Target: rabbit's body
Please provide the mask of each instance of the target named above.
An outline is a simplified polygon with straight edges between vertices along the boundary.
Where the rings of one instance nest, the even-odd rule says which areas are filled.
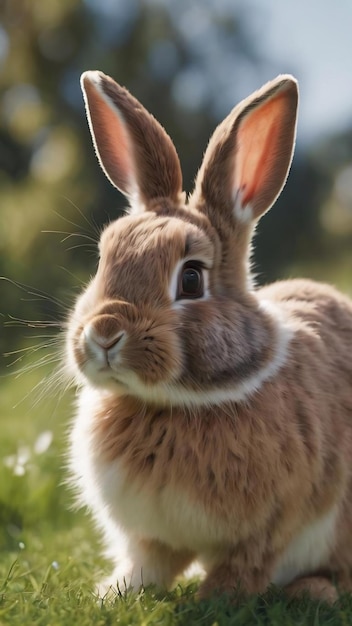
[[[258,297],[274,303],[281,315],[279,319],[290,339],[285,346],[285,359],[280,368],[280,377],[269,377],[252,395],[248,389],[245,399],[241,388],[241,401],[206,407],[183,408],[147,405],[139,399],[92,389],[83,390],[73,437],[74,469],[82,484],[84,499],[108,533],[111,549],[118,555],[121,548],[113,543],[112,527],[116,525],[116,537],[120,526],[131,542],[156,541],[206,563],[222,550],[229,551],[242,542],[253,542],[257,560],[264,556],[263,551],[272,551],[274,559],[268,575],[272,582],[287,584],[299,574],[328,569],[339,546],[339,526],[346,521],[347,505],[352,527],[352,500],[344,502],[344,494],[351,490],[352,428],[352,309],[350,301],[328,286],[306,281],[288,281],[267,287],[257,292]],[[122,587],[124,582],[170,584],[163,570],[151,573],[144,565],[144,571],[123,570],[119,582]],[[345,560],[352,565],[352,543],[343,542],[342,550]],[[341,372],[339,381],[333,375],[337,369]]]
[[[286,175],[293,143],[295,86],[291,78],[283,78],[253,97],[247,108],[237,110],[217,130],[209,146],[193,196],[186,207],[180,194],[176,164],[163,135],[136,101],[101,74],[84,78],[98,153],[125,192],[138,189],[147,209],[110,225],[103,234],[98,272],[78,301],[68,333],[69,355],[83,385],[72,435],[71,466],[82,497],[105,532],[118,566],[110,582],[138,587],[141,583],[167,586],[197,558],[207,571],[201,592],[231,591],[239,585],[244,593],[263,592],[271,581],[333,600],[335,591],[327,577],[335,576],[340,584],[348,588],[352,561],[352,479],[352,302],[331,287],[304,280],[282,282],[257,290],[253,287],[248,267],[248,249],[254,221],[270,205]],[[148,179],[136,176],[135,162],[148,147],[134,128],[141,121],[162,144],[162,157],[173,162],[164,178],[154,181],[157,191],[148,188]],[[220,170],[225,181],[236,157],[241,176],[237,191],[227,198],[217,179]],[[284,153],[274,147],[272,169],[282,172],[271,190],[273,175],[267,181],[269,139],[288,142]],[[113,120],[116,125],[112,134],[122,147],[114,162],[104,126]],[[253,119],[263,144],[266,157],[253,144]],[[250,156],[240,156],[249,134]],[[232,157],[235,124],[238,150]],[[125,559],[122,552],[121,531],[127,543]],[[282,140],[279,130],[287,117]],[[159,185],[167,185],[164,198]],[[257,174],[251,181],[248,168]],[[113,106],[122,107],[117,116]],[[214,214],[214,205],[223,208]]]

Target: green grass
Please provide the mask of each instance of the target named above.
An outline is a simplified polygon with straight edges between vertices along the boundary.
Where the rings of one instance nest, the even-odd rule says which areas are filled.
[[[36,405],[36,393],[30,393],[40,377],[33,371],[16,378],[14,374],[0,377],[0,418],[0,625],[23,626],[80,626],[117,624],[123,626],[137,625],[220,626],[224,624],[262,626],[271,624],[275,626],[339,624],[349,626],[352,622],[352,598],[345,596],[333,607],[311,602],[307,599],[289,602],[280,591],[272,589],[262,597],[251,599],[238,607],[233,607],[227,598],[220,597],[200,602],[195,597],[197,583],[183,581],[169,594],[160,594],[150,588],[137,596],[123,593],[111,599],[99,600],[94,593],[94,581],[109,573],[109,566],[100,556],[99,541],[87,517],[83,513],[71,511],[72,497],[63,483],[65,477],[64,462],[65,438],[72,397],[60,401],[47,392]]]

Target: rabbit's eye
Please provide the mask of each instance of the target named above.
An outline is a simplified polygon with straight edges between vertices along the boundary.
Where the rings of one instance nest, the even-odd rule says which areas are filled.
[[[204,282],[202,268],[194,264],[185,264],[180,274],[178,288],[177,299],[186,298],[199,298],[203,296],[204,292]]]

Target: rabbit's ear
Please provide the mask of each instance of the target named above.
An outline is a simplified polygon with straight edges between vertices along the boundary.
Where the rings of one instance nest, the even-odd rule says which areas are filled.
[[[267,84],[238,105],[218,127],[211,138],[205,154],[203,163],[197,176],[196,187],[193,197],[199,208],[207,213],[213,223],[234,218],[236,222],[249,223],[256,220],[271,207],[281,190],[286,180],[291,162],[295,141],[298,90],[296,80],[288,75],[282,75]]]
[[[116,83],[109,77],[98,71],[86,71],[81,78],[81,84],[84,96],[89,125],[97,155],[104,172],[113,184],[129,198],[134,208],[159,197],[167,197],[177,202],[182,189],[182,175],[176,150],[170,138],[159,123],[155,119],[127,90]]]

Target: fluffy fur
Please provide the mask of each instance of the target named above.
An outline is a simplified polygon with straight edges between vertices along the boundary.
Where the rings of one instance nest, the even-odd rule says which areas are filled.
[[[110,583],[135,587],[152,583],[166,587],[197,558],[206,572],[199,593],[204,596],[216,591],[246,594],[263,592],[271,582],[285,586],[292,595],[305,591],[331,601],[338,597],[333,580],[341,590],[351,588],[352,531],[352,302],[331,287],[301,280],[282,282],[257,290],[252,287],[249,264],[251,236],[257,220],[272,204],[284,184],[291,161],[296,127],[297,85],[291,76],[280,76],[237,106],[217,129],[211,139],[188,204],[184,204],[180,167],[173,143],[153,117],[128,92],[100,72],[86,72],[82,78],[89,123],[98,157],[109,178],[130,200],[133,213],[109,225],[101,237],[99,269],[72,312],[67,340],[69,363],[81,388],[71,439],[71,468],[82,502],[89,507],[106,536],[116,567]],[[204,277],[204,291],[191,298],[181,290],[183,265],[191,262]]]

